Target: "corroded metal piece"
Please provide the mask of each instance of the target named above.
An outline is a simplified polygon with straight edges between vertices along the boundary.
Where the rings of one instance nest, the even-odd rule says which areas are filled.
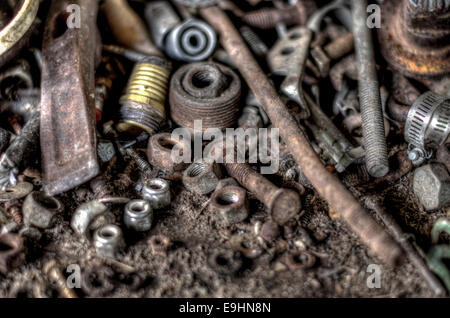
[[[183,170],[187,164],[182,162],[178,164],[172,157],[172,151],[174,146],[182,147],[183,143],[180,142],[174,138],[168,133],[161,133],[152,136],[149,140],[147,151],[147,155],[149,162],[152,166],[170,173]]]
[[[171,80],[170,99],[170,109],[173,120],[181,126],[185,127],[194,128],[194,120],[202,120],[202,126],[204,130],[208,128],[224,128],[231,127],[237,120],[239,110],[238,105],[241,94],[241,82],[237,74],[229,68],[216,63],[206,62],[185,65],[176,72]]]
[[[77,1],[80,7],[81,27],[71,29],[67,27],[66,23],[60,23],[67,13],[66,8],[74,1],[53,1],[47,19],[43,44],[43,56],[41,108],[41,140],[43,181],[45,191],[52,195],[64,192],[86,182],[96,176],[99,172],[96,149],[94,89],[95,79],[94,75],[96,54],[100,52],[99,37],[96,22],[98,6],[98,1]]]
[[[384,2],[382,8],[382,26],[379,30],[379,34],[382,51],[385,58],[390,65],[397,70],[406,75],[418,78],[427,78],[445,75],[450,73],[450,45],[448,40],[450,35],[449,22],[449,6],[436,6],[434,11],[433,9],[419,6],[427,3],[427,1],[391,0]],[[444,2],[432,0],[428,3]]]

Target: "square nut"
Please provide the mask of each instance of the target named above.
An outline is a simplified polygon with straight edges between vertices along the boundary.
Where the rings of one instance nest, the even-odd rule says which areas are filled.
[[[433,163],[416,169],[414,176],[414,182],[413,186],[414,192],[426,210],[433,210],[442,208],[450,204],[450,177],[446,168],[441,164]]]
[[[205,195],[210,193],[214,191],[221,177],[221,172],[220,168],[216,163],[212,163],[201,161],[197,161],[192,164],[184,171],[183,176],[183,183],[185,187],[189,190],[199,194]]]

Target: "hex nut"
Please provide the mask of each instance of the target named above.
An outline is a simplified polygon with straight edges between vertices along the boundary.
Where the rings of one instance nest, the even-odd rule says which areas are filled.
[[[153,211],[151,207],[149,202],[145,200],[132,200],[125,205],[124,212],[124,223],[127,228],[136,231],[140,232],[147,231],[151,228],[153,220]]]
[[[24,224],[27,226],[34,226],[39,228],[46,229],[50,228],[53,224],[57,215],[63,210],[63,206],[61,202],[57,199],[53,197],[47,195],[43,192],[31,192],[26,198],[23,205],[22,209],[24,220]]]
[[[183,176],[183,183],[185,187],[189,190],[198,194],[205,195],[210,193],[214,191],[219,181],[221,176],[221,172],[219,166],[215,163],[206,163],[208,162],[197,161],[192,164],[184,171]]]
[[[186,168],[187,164],[183,162],[175,162],[172,153],[174,147],[177,146],[178,149],[181,149],[179,154],[181,157],[184,145],[183,143],[173,138],[171,134],[167,133],[160,133],[154,135],[150,137],[147,149],[147,156],[150,164],[155,167],[170,173],[177,171],[181,171]]]
[[[211,199],[210,207],[217,213],[229,224],[233,224],[241,222],[247,218],[249,214],[248,206],[248,202],[246,196],[246,190],[240,187],[234,186],[228,186],[216,191],[215,191]]]
[[[21,265],[25,262],[25,249],[22,237],[20,235],[12,233],[6,233],[0,235],[0,273],[7,274],[11,270]]]
[[[122,250],[125,246],[122,232],[120,228],[116,225],[108,224],[110,225],[105,225],[95,231],[93,238],[94,245],[98,255],[108,258],[114,258],[118,252]]]
[[[416,195],[426,210],[435,210],[446,206],[450,204],[450,177],[448,172],[443,164],[433,163],[416,169],[414,175],[413,188]]]
[[[142,190],[142,194],[143,198],[149,202],[153,209],[161,209],[166,207],[171,204],[171,196],[170,185],[168,181],[160,178],[155,178],[147,181],[144,185]]]

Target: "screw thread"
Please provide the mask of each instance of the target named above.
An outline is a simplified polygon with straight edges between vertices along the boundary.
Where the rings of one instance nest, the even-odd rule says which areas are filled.
[[[247,24],[253,27],[261,29],[271,29],[275,27],[278,23],[283,23],[289,25],[297,24],[299,21],[299,17],[298,12],[296,8],[280,9],[274,9],[265,8],[257,10],[245,14],[243,17],[243,21]]]
[[[150,134],[154,134],[158,130],[160,125],[166,119],[165,103],[170,73],[170,66],[162,59],[155,57],[148,58],[136,64],[130,77],[126,91],[120,101],[122,106],[120,110],[120,120],[117,127],[119,131],[129,131],[134,129],[143,130]]]
[[[260,38],[250,27],[244,26],[240,28],[240,32],[242,36],[248,44],[255,55],[262,57],[266,55],[268,52],[268,48],[266,45]]]
[[[360,85],[360,97],[363,134],[366,153],[366,164],[369,174],[374,177],[383,177],[388,173],[389,169],[387,147],[385,136],[385,131],[383,114],[381,104],[381,99],[378,82],[365,82]]]

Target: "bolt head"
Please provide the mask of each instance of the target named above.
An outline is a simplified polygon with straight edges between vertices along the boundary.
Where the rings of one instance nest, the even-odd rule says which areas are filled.
[[[433,163],[416,169],[414,176],[413,188],[416,195],[426,210],[433,210],[442,208],[450,204],[450,176],[446,168],[442,164]]]

